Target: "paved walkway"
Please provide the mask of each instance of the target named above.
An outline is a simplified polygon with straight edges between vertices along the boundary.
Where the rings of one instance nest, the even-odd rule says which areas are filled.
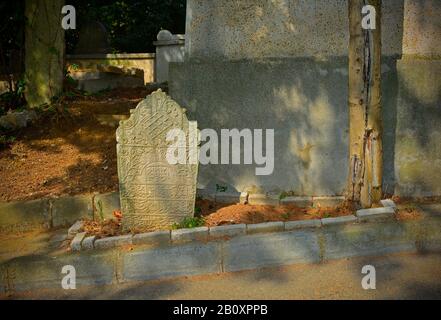
[[[202,276],[164,281],[156,281],[80,289],[66,291],[61,289],[41,290],[30,293],[22,293],[11,298],[54,299],[234,299],[388,299],[441,299],[441,254],[420,255],[412,254],[402,254],[383,257],[347,259],[331,261],[325,264],[299,265],[288,267],[219,275]],[[368,264],[376,267],[376,290],[364,290],[361,285],[362,275],[361,267]]]

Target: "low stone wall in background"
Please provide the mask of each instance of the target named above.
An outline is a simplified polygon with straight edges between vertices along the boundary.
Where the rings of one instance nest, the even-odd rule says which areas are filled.
[[[89,54],[67,55],[66,60],[66,64],[71,75],[74,79],[79,81],[79,88],[91,92],[96,92],[107,88],[126,87],[135,87],[144,85],[155,81],[155,53],[135,53],[133,54]]]

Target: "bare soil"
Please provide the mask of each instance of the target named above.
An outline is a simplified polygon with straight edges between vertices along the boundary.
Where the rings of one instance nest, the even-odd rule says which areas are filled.
[[[19,131],[14,133],[15,141],[6,148],[0,150],[0,201],[27,200],[51,196],[74,195],[95,192],[108,192],[118,190],[118,182],[116,162],[116,149],[115,128],[101,125],[96,118],[96,114],[129,114],[129,110],[135,107],[149,92],[143,88],[113,90],[99,96],[77,97],[70,101],[63,102],[66,108],[64,113],[47,113],[37,122]]]

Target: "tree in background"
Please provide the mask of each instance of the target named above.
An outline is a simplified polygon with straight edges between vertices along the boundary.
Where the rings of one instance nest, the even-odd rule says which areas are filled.
[[[2,21],[0,27],[0,72],[1,80],[7,80],[7,90],[0,95],[0,115],[11,109],[15,109],[25,104],[23,95],[24,87],[23,75],[24,67],[24,29],[25,25],[24,4],[24,0],[20,1],[4,1],[0,2],[0,20]]]
[[[349,115],[350,139],[349,143],[350,167],[348,182],[348,198],[366,208],[370,207],[381,200],[382,192],[383,158],[382,139],[381,78],[381,0],[349,0],[349,25],[350,31],[349,54]],[[376,11],[376,30],[366,30],[362,28],[362,9],[363,5],[372,5]]]
[[[82,23],[89,21],[99,21],[106,27],[113,52],[137,53],[142,52],[154,52],[155,50],[153,43],[156,39],[157,33],[162,29],[166,29],[174,33],[185,33],[185,18],[186,0],[122,0],[118,1],[96,0],[74,0],[69,2],[76,8],[77,18],[77,29],[66,31],[67,53],[73,53],[78,40],[78,31],[81,27]]]

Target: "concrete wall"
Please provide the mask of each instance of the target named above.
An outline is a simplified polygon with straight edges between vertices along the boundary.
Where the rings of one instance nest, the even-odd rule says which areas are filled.
[[[183,62],[185,53],[184,49],[185,39],[185,35],[175,35],[171,34],[168,30],[162,30],[157,34],[158,41],[153,42],[156,47],[156,76],[155,78],[156,82],[160,83],[168,81],[169,77],[169,63],[174,62]]]
[[[169,86],[172,97],[189,110],[190,116],[197,119],[200,128],[275,128],[275,170],[272,176],[255,176],[254,166],[236,165],[220,165],[200,166],[199,182],[201,186],[222,183],[243,191],[254,185],[269,191],[293,191],[297,194],[316,195],[337,195],[343,193],[348,168],[347,157],[348,123],[347,100],[348,74],[347,65],[348,35],[347,0],[320,1],[272,1],[248,0],[240,1],[224,0],[215,2],[188,0],[187,5],[186,62],[171,64]],[[441,14],[441,3],[437,1],[406,1],[392,0],[383,2],[383,103],[385,123],[385,191],[406,195],[441,194],[439,166],[441,160],[439,132],[436,122],[441,115],[439,86],[441,47],[440,41],[441,27],[436,17]],[[427,163],[431,163],[430,177],[426,175]],[[418,154],[409,154],[408,144]]]

